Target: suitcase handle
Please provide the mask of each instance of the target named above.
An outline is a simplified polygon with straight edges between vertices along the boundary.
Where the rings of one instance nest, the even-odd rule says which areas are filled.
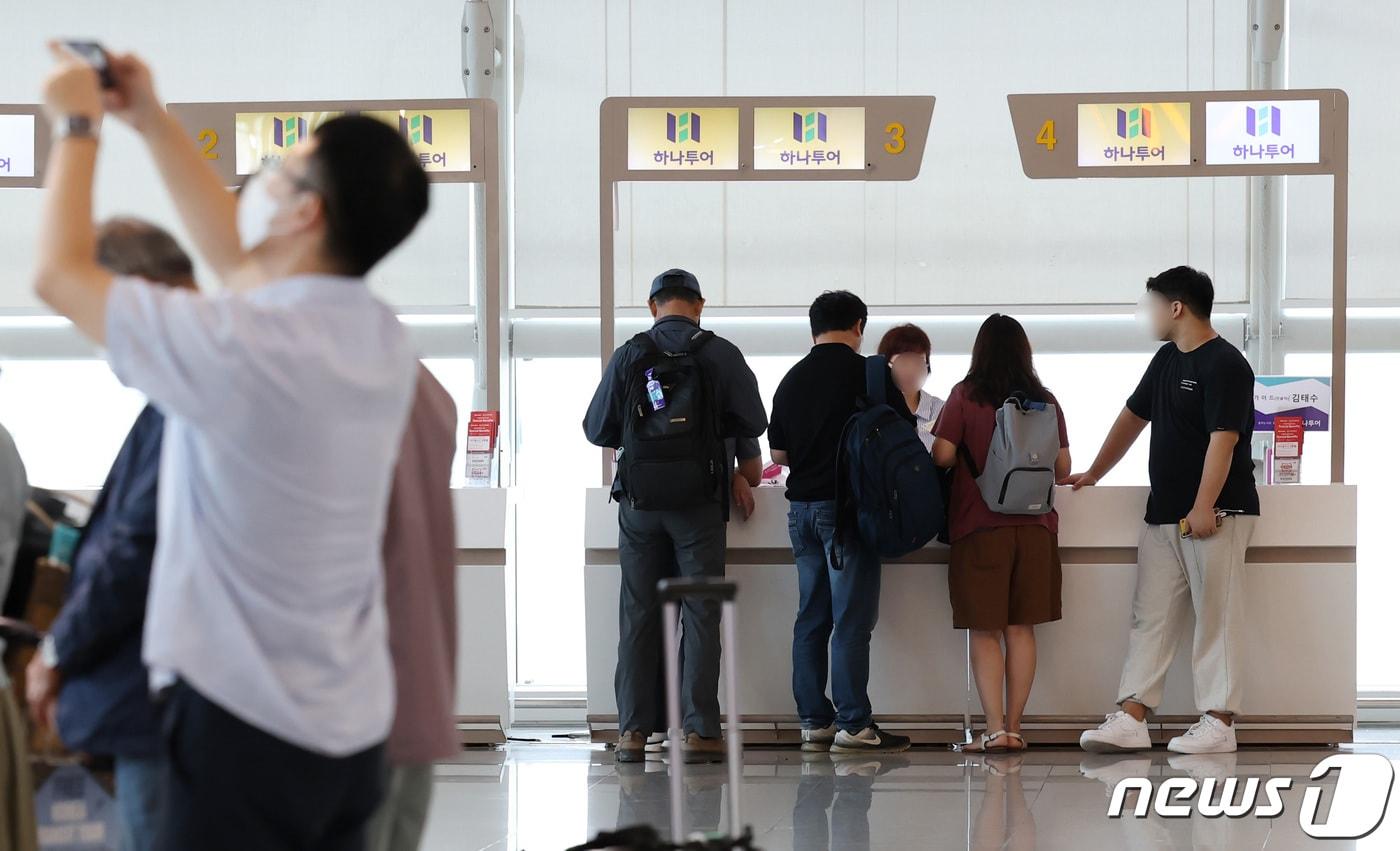
[[[666,578],[659,581],[657,587],[660,598],[663,603],[688,598],[714,599],[723,602],[733,602],[737,593],[737,584],[722,577],[702,576],[683,578]]]
[[[677,625],[682,598],[716,599],[721,605],[723,664],[728,706],[727,753],[729,784],[729,833],[745,840],[751,835],[743,826],[740,803],[742,776],[742,731],[738,706],[738,689],[735,599],[738,585],[721,577],[700,576],[691,578],[670,578],[659,580],[657,588],[663,602],[663,629],[669,749],[671,758],[670,775],[670,804],[672,824],[672,841],[679,847],[685,847],[684,773],[685,769],[682,746],[683,733],[680,700],[680,675],[678,657]]]

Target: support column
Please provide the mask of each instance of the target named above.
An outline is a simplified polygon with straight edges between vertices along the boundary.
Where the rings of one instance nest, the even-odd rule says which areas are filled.
[[[1259,176],[1248,178],[1247,274],[1250,309],[1246,333],[1246,355],[1257,374],[1277,374],[1283,372],[1286,343],[1283,333],[1282,302],[1285,294],[1287,185],[1287,176]],[[1251,5],[1249,89],[1265,90],[1287,88],[1287,0],[1255,0]]]

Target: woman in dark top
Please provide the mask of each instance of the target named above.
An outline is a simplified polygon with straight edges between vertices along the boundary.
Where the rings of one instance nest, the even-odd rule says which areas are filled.
[[[949,584],[955,628],[970,629],[971,661],[989,732],[975,738],[967,749],[977,751],[1022,750],[1026,744],[1020,732],[1022,714],[1033,682],[1036,663],[1034,625],[1061,618],[1061,568],[1057,545],[1058,517],[1054,511],[1036,515],[1002,514],[989,509],[967,464],[959,461],[959,447],[964,447],[979,471],[985,467],[998,410],[1007,398],[1018,392],[1031,401],[1052,404],[1057,414],[1060,448],[1054,464],[1057,480],[1071,470],[1065,419],[1056,398],[1043,386],[1034,368],[1030,343],[1021,324],[1009,316],[994,314],[983,323],[975,341],[968,376],[952,389],[936,424],[933,457],[940,466],[955,467],[950,505],[950,553]]]

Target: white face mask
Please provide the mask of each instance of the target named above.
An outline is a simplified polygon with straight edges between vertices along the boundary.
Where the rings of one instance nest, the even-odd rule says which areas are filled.
[[[255,174],[248,180],[239,196],[237,208],[237,228],[243,250],[250,252],[267,240],[272,234],[272,223],[279,210],[278,201],[270,194],[265,174]]]

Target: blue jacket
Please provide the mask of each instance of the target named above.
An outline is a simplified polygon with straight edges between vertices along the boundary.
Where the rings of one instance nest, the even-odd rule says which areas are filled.
[[[157,409],[148,404],[135,421],[109,473],[74,556],[68,597],[51,631],[64,684],[59,696],[57,718],[60,735],[66,746],[89,754],[134,757],[155,755],[160,751],[158,710],[149,697],[147,670],[141,659],[142,636],[156,536],[158,470],[164,421]]]

